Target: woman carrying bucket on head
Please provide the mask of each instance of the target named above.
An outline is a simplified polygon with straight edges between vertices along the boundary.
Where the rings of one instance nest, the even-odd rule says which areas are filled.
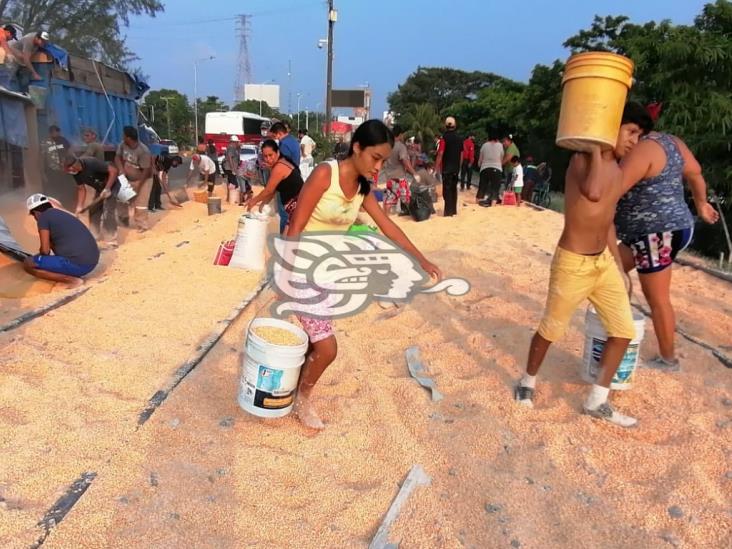
[[[435,279],[440,279],[442,275],[439,268],[426,259],[396,224],[383,212],[371,191],[371,182],[390,155],[394,141],[393,133],[380,120],[368,120],[354,132],[347,157],[339,161],[335,160],[324,162],[316,167],[301,191],[285,235],[290,238],[297,238],[303,233],[319,231],[346,232],[356,219],[361,206],[370,215],[383,234],[416,259],[423,270]],[[295,411],[302,423],[311,428],[320,429],[324,427],[311,402],[311,393],[318,380],[337,355],[337,344],[331,320],[311,318],[303,315],[298,317],[311,343],[301,372],[295,404]]]
[[[298,196],[303,186],[303,181],[298,167],[287,156],[283,155],[279,149],[277,142],[271,139],[267,139],[262,143],[261,152],[264,164],[271,172],[264,190],[257,195],[249,199],[245,206],[249,212],[255,205],[260,204],[258,211],[262,212],[263,206],[271,201],[275,194],[278,193],[286,215],[289,219],[296,208]],[[287,219],[282,225],[286,231]]]

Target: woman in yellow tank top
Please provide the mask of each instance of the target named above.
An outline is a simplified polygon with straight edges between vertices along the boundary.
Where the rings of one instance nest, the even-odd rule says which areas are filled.
[[[385,236],[415,258],[425,272],[438,281],[442,276],[439,268],[426,259],[402,231],[383,211],[370,191],[370,182],[376,177],[384,162],[390,155],[394,140],[392,133],[380,120],[369,120],[358,127],[353,135],[348,156],[340,161],[328,161],[317,166],[301,190],[286,236],[296,238],[303,232],[326,231],[346,231],[354,222],[361,207],[369,214]],[[335,360],[337,353],[337,344],[331,321],[299,316],[301,322],[310,339],[311,346],[301,372],[295,408],[296,413],[303,424],[315,430],[325,427],[312,406],[310,398],[313,388],[327,367]]]

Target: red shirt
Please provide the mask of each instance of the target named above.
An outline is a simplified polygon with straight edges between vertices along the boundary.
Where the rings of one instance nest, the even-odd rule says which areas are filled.
[[[473,140],[468,138],[463,141],[462,160],[466,160],[473,164],[475,157],[475,145]]]

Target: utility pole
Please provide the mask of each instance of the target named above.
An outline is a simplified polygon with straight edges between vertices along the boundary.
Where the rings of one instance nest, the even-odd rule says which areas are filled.
[[[171,139],[171,120],[170,116],[169,101],[172,99],[169,97],[161,97],[162,100],[165,101],[166,107],[167,129],[167,139]]]
[[[331,117],[332,103],[331,99],[332,91],[332,77],[333,49],[333,29],[334,25],[337,20],[337,12],[334,7],[334,0],[328,0],[329,5],[328,22],[328,45],[327,72],[326,95],[326,137],[329,138],[331,133]]]

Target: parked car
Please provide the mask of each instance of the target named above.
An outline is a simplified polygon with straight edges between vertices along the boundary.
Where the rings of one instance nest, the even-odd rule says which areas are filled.
[[[166,145],[168,148],[168,153],[171,155],[178,155],[179,153],[179,148],[176,142],[172,140],[166,139],[161,139],[159,143],[162,145]]]
[[[258,156],[258,148],[256,145],[248,144],[242,144],[240,147],[240,161],[245,163],[250,160],[257,160]],[[218,163],[220,171],[223,175],[223,164],[225,156],[222,154],[218,156]]]

